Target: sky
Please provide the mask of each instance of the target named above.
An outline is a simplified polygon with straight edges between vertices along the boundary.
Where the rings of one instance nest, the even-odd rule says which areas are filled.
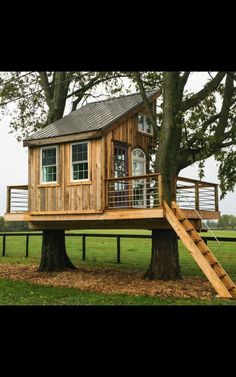
[[[0,217],[4,214],[6,206],[6,185],[23,185],[28,183],[28,153],[27,148],[23,148],[22,142],[18,143],[14,134],[9,134],[10,130],[9,126],[10,120],[10,116],[6,116],[0,120],[0,162],[1,160],[0,169]],[[224,199],[225,200],[220,201],[220,208],[221,214],[231,214],[236,215],[236,190],[232,193],[228,193]],[[210,157],[206,162],[205,169],[205,176],[203,180],[214,183],[218,183],[217,174],[218,170],[214,158]],[[188,89],[194,91],[200,90],[204,81],[208,74],[205,71],[192,75],[190,80],[186,87]],[[183,170],[178,174],[182,177],[186,177],[194,179],[198,179],[198,169],[197,164],[195,164]]]

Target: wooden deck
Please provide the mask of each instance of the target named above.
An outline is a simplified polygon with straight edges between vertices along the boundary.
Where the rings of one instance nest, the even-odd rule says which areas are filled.
[[[162,182],[160,174],[151,174],[143,176],[106,179],[105,201],[103,210],[91,209],[87,210],[47,211],[31,211],[28,205],[30,202],[28,195],[28,186],[9,186],[7,189],[7,210],[5,216],[5,221],[26,221],[30,223],[30,228],[35,229],[57,228],[74,229],[79,228],[81,229],[92,228],[102,229],[107,228],[138,228],[142,229],[165,228],[169,228],[162,202]],[[219,219],[220,214],[218,208],[218,186],[215,184],[178,177],[176,184],[176,201],[181,209],[183,210],[186,217],[192,221],[195,227],[199,227],[199,221],[202,219]]]

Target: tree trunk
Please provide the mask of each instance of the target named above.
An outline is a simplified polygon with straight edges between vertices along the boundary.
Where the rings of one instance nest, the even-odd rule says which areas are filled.
[[[38,271],[44,272],[55,271],[63,271],[67,270],[76,269],[76,268],[72,263],[66,253],[65,238],[65,230],[43,230],[42,248],[41,261]]]
[[[156,230],[152,230],[152,251],[151,260],[149,268],[144,277],[153,280],[174,280],[181,279],[179,260],[178,251],[178,240],[176,235],[173,230],[158,230],[154,229]]]
[[[157,172],[162,173],[162,199],[166,201],[169,206],[171,206],[171,202],[175,197],[175,188],[173,184],[179,172],[178,158],[179,154],[182,128],[179,110],[178,88],[179,72],[165,72],[163,90],[164,95],[163,110],[163,121],[160,134],[157,159]],[[179,260],[177,236],[173,230],[152,230],[152,254],[149,268],[145,275],[148,279],[175,280],[181,278]]]

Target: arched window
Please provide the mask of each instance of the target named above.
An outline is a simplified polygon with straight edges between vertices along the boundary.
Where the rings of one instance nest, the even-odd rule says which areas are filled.
[[[133,180],[132,191],[132,195],[133,207],[144,208],[146,207],[146,180],[141,178],[142,179],[137,179]],[[135,176],[142,176],[146,174],[146,158],[145,154],[142,150],[138,149],[134,149],[132,153],[132,175]]]
[[[145,175],[146,173],[146,158],[145,154],[142,150],[138,149],[134,149],[132,153],[132,175],[135,176]]]

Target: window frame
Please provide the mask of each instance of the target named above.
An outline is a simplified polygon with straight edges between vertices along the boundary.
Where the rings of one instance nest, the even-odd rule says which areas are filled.
[[[138,132],[142,132],[141,133],[149,135],[154,136],[154,128],[152,124],[150,125],[151,129],[151,132],[147,132],[147,121],[146,123],[147,118],[150,119],[151,119],[150,116],[147,115],[142,113],[138,113],[137,118],[138,128]],[[139,121],[138,117],[141,116],[144,118],[144,130],[140,130],[139,127]]]
[[[146,172],[147,168],[146,170],[147,161],[146,154],[143,150],[139,148],[136,148],[132,150],[131,154],[132,160],[131,158],[132,166],[132,174],[130,175],[134,176],[133,173],[133,163],[136,158],[136,161],[141,162],[141,161],[144,162],[144,172],[143,176],[144,175],[148,174]],[[144,158],[134,157],[134,152],[137,152],[135,151],[139,151],[143,154]]]
[[[48,146],[44,146],[40,148],[40,184],[45,185],[57,184],[58,182],[58,145],[52,145]],[[44,182],[43,179],[43,167],[42,163],[43,157],[42,159],[43,150],[47,150],[49,149],[55,149],[56,151],[56,164],[54,165],[45,165],[48,166],[56,166],[56,181],[50,181]]]
[[[82,182],[89,182],[90,180],[90,142],[88,141],[82,141],[78,142],[74,142],[70,144],[70,179],[71,183]],[[73,163],[72,158],[72,150],[73,145],[84,144],[86,143],[87,145],[87,161],[85,160],[81,161],[77,162],[79,161]],[[86,162],[88,163],[88,178],[82,179],[76,179],[78,180],[73,179],[73,164],[78,163],[83,163]]]

